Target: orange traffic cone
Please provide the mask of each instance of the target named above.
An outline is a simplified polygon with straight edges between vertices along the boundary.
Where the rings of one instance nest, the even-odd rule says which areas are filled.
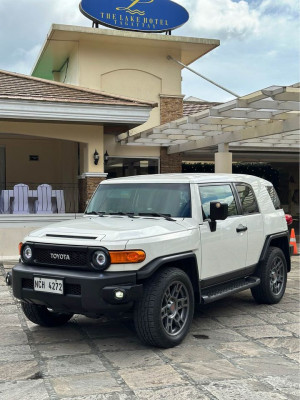
[[[290,241],[290,245],[293,246],[293,255],[297,255],[298,253],[296,241],[295,232],[294,228],[291,229]]]

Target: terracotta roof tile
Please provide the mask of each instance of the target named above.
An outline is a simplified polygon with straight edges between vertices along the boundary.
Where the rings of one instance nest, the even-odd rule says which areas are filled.
[[[47,80],[19,74],[6,71],[0,70],[0,98],[32,100],[57,102],[99,104],[106,105],[143,106],[154,107],[158,104],[113,95],[95,90],[87,89],[66,84]]]
[[[184,101],[183,104],[183,116],[186,116],[194,114],[208,109],[216,105],[217,105],[221,104],[216,102],[196,101]]]

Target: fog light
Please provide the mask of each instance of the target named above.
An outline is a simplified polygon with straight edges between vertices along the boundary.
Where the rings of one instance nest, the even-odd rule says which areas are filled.
[[[124,291],[120,290],[116,290],[115,293],[115,298],[119,300],[125,299],[124,298],[125,294]]]

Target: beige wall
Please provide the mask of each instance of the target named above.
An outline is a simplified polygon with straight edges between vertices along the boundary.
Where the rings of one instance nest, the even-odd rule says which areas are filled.
[[[181,71],[178,65],[167,60],[167,56],[169,53],[175,58],[181,57],[177,52],[173,50],[174,54],[167,49],[163,49],[154,47],[145,47],[142,45],[132,45],[124,46],[117,44],[105,44],[105,42],[80,41],[79,46],[79,78],[78,82],[80,86],[103,90],[119,95],[123,95],[143,100],[149,100],[156,101],[160,93],[177,95],[181,94]],[[148,75],[147,80],[151,82],[157,80],[161,81],[160,92],[152,94],[151,89],[144,81],[146,73]],[[113,72],[120,71],[115,75],[116,81],[107,86],[106,75]],[[129,82],[123,80],[124,74],[134,78]],[[146,89],[141,91],[141,87]]]
[[[68,84],[79,85],[79,62],[78,43],[76,43],[69,57],[69,61],[68,62],[63,69],[60,75],[60,81]]]
[[[127,45],[123,46],[117,43],[106,43],[104,39],[99,42],[82,40],[69,51],[69,64],[67,75],[63,72],[58,76],[54,76],[55,79],[84,87],[103,91],[112,94],[153,102],[160,104],[160,94],[181,95],[181,70],[178,65],[167,60],[167,56],[171,55],[175,58],[180,58],[179,50],[157,47],[151,47],[129,41]],[[110,137],[105,139],[105,147],[111,156],[151,156],[160,157],[160,147],[153,147],[149,151],[148,147],[123,147]],[[151,127],[160,125],[160,106],[152,110],[149,120],[144,124],[131,130],[130,135]]]
[[[0,137],[0,146],[4,145],[6,152],[6,181],[9,186],[16,183],[25,183],[29,184],[42,183],[77,183],[77,143],[56,140],[24,138],[18,138],[6,136],[6,139]],[[29,161],[29,155],[38,155],[39,161]]]
[[[84,161],[81,172],[94,172],[103,173],[103,156],[104,152],[103,143],[103,126],[89,125],[52,123],[24,122],[0,121],[0,141],[3,135],[13,134],[30,136],[32,140],[35,138],[48,138],[57,139],[70,142],[78,142],[84,144],[81,146],[82,154],[82,158]],[[93,155],[96,148],[101,158],[98,165],[94,165]],[[59,157],[60,152],[64,152],[64,146],[60,146],[62,148],[55,153],[53,153]],[[13,162],[14,157],[12,153],[7,158],[9,163]],[[44,151],[41,147],[40,151]],[[25,154],[21,156],[25,158]],[[72,157],[72,153],[68,156]],[[22,146],[20,141],[19,146]]]

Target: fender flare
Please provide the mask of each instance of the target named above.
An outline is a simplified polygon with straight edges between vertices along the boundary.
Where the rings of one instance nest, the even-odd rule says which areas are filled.
[[[288,231],[283,231],[285,232],[281,232],[274,234],[272,234],[266,237],[264,245],[260,256],[259,263],[263,262],[266,258],[267,253],[268,249],[270,246],[272,241],[275,240],[275,241],[279,239],[283,242],[283,247],[277,246],[278,247],[283,251],[286,258],[288,272],[289,272],[291,268],[291,264],[289,248],[289,235]]]
[[[186,252],[184,253],[176,254],[160,257],[155,259],[151,261],[142,268],[141,269],[137,271],[137,280],[143,280],[147,279],[153,275],[156,271],[164,265],[167,264],[185,261],[188,261],[194,263],[196,267],[197,267],[197,260],[196,255],[192,252]],[[196,268],[198,279],[198,283],[199,281],[199,277],[198,268],[197,268]]]

